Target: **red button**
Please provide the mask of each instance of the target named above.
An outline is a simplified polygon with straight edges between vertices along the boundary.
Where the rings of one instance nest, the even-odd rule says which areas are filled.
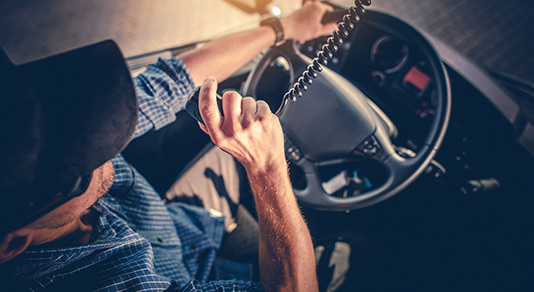
[[[412,85],[421,91],[425,89],[431,80],[431,78],[427,75],[414,66],[410,70],[405,76],[403,80],[406,83],[408,83]]]

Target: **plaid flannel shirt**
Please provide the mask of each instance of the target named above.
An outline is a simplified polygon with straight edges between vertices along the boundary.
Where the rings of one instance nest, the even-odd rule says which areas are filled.
[[[160,197],[142,175],[141,175],[119,155],[111,160],[116,171],[112,189],[92,207],[100,216],[88,245],[59,248],[32,246],[1,268],[2,278],[1,286],[9,291],[219,291],[262,291],[260,284],[250,282],[250,266],[219,259],[215,254],[220,245],[224,232],[223,218],[213,216],[203,209],[179,203],[164,204]],[[195,86],[184,63],[178,58],[160,60],[134,79],[139,103],[139,120],[132,140],[154,129],[159,129],[174,121],[176,113],[184,108],[188,95]]]

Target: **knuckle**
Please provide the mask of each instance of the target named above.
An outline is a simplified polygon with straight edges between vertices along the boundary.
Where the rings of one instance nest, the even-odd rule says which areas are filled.
[[[266,103],[264,100],[258,100],[257,102],[258,106],[267,107],[268,107],[267,101]]]
[[[242,127],[237,121],[232,123],[231,124],[225,131],[224,134],[226,138],[232,139],[238,136],[238,132],[239,133]]]
[[[243,129],[247,129],[251,127],[253,125],[253,121],[250,119],[244,118],[246,119],[243,119],[242,123],[242,127]]]
[[[275,122],[279,119],[278,118],[275,114],[269,113],[266,118],[271,122]]]
[[[249,96],[245,97],[242,99],[246,102],[256,102],[255,99]]]
[[[211,106],[210,104],[204,103],[205,104],[200,104],[199,107],[199,111],[205,114],[210,115],[211,115],[212,111]]]
[[[262,101],[258,102],[258,113],[260,114],[271,113],[271,111],[269,106],[265,101]]]
[[[268,112],[264,112],[258,115],[258,120],[262,122],[269,122],[269,116],[270,116]]]
[[[240,99],[242,98],[240,94],[234,91],[229,91],[224,93],[223,98],[235,100],[236,99]]]
[[[250,110],[256,107],[256,101],[251,97],[245,97],[242,102],[244,106],[244,109],[246,109]]]
[[[280,122],[278,116],[277,116],[274,114],[270,114],[269,116],[268,114],[268,119],[270,124],[275,125],[279,124]]]
[[[230,129],[225,129],[225,131],[218,133],[220,134],[212,135],[211,138],[213,143],[218,146],[222,148],[229,145],[230,141],[236,137],[237,135],[237,131],[232,128],[228,128]]]
[[[216,145],[221,146],[223,143],[224,145],[224,138],[220,135],[216,135],[212,134],[211,137],[212,142]]]

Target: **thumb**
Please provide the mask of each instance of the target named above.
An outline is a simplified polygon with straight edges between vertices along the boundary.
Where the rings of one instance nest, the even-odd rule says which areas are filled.
[[[210,135],[215,132],[216,133],[220,129],[222,122],[222,116],[218,108],[216,97],[217,87],[217,82],[214,77],[210,77],[205,79],[201,87],[199,95],[199,111],[203,120],[205,124],[206,128]]]

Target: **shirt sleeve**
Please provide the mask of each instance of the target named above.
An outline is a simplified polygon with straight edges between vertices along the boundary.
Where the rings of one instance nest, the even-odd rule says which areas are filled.
[[[148,66],[146,71],[134,78],[134,82],[139,104],[137,125],[132,139],[139,137],[153,129],[158,130],[174,121],[176,113],[184,108],[188,97],[194,88],[194,83],[190,74],[184,62],[180,58],[162,59],[160,58],[156,63]]]
[[[206,283],[202,284],[195,280],[190,282],[186,285],[184,287],[178,288],[173,284],[167,291],[192,292],[217,292],[221,291],[244,292],[262,292],[264,291],[260,283],[247,281],[225,280],[227,281],[213,281]]]

